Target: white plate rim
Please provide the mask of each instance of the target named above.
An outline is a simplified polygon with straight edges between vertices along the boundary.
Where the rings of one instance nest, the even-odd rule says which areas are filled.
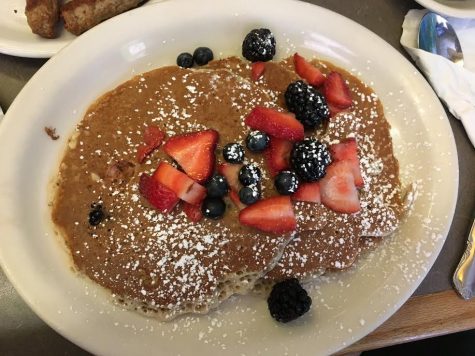
[[[38,88],[38,82],[41,77],[55,66],[55,62],[59,62],[78,47],[82,45],[95,36],[99,34],[115,27],[122,21],[127,21],[126,17],[122,19],[118,18],[111,20],[106,24],[98,27],[79,40],[74,41],[70,47],[62,51],[42,68],[40,70],[25,87],[15,100],[5,118],[5,122],[0,127],[0,137],[4,138],[11,123],[21,104],[22,98],[26,96],[26,93]],[[79,340],[73,335],[59,327],[57,320],[48,315],[45,315],[38,307],[29,293],[21,285],[16,282],[15,271],[5,263],[5,259],[8,249],[0,249],[0,261],[8,277],[22,296],[37,314],[41,316],[46,322],[59,332],[76,343],[89,350],[96,350],[89,344]],[[381,314],[379,318],[372,323],[371,328],[367,328],[355,337],[358,339],[379,325],[385,320],[407,300],[419,283],[416,283],[412,288],[407,290],[397,303],[392,306],[391,310]],[[311,11],[319,11],[331,16],[344,20],[354,26],[361,26],[331,11],[308,4],[282,0],[282,4],[300,6],[304,9]],[[448,211],[447,224],[445,228],[444,235],[446,236],[448,232],[455,208],[456,198],[456,194],[453,200],[449,202]],[[437,244],[433,254],[427,261],[427,268],[431,267],[443,245],[443,241]],[[455,156],[455,176],[453,180],[453,185],[449,188],[456,193],[458,187],[458,163]],[[450,131],[447,139],[456,157],[456,150],[453,136]],[[143,9],[132,10],[128,15],[127,18],[138,17]],[[445,118],[448,128],[448,120],[439,102],[437,102],[441,115]],[[422,80],[427,90],[431,91],[430,87],[420,74],[417,73],[419,80]],[[384,42],[368,30],[364,29],[368,36],[373,36],[379,41]],[[398,56],[405,61],[405,59],[395,50],[391,46],[391,50]],[[3,212],[0,212],[0,219],[4,219]],[[0,149],[0,157],[6,153]],[[0,243],[2,246],[5,242],[0,239]],[[418,282],[422,281],[423,275],[418,280]],[[249,1],[242,1],[241,3],[249,3]],[[4,184],[5,180],[0,179]],[[211,0],[206,0],[211,3]]]
[[[429,9],[442,15],[461,18],[471,18],[475,17],[475,9],[465,9],[455,8],[440,2],[432,0],[416,0],[419,4]]]

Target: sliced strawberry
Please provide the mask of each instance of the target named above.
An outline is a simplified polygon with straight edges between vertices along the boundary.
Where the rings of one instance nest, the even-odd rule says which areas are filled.
[[[215,150],[218,139],[218,133],[214,130],[206,130],[202,131],[189,133],[172,137],[164,144],[164,149],[167,154],[174,158],[187,174],[193,179],[200,183],[202,183],[209,179],[213,172],[215,161]]]
[[[173,191],[181,199],[191,204],[197,205],[205,198],[207,190],[184,173],[178,170],[166,162],[161,162],[152,176],[155,180]]]
[[[293,143],[289,141],[273,137],[270,138],[269,147],[265,150],[264,154],[268,167],[272,176],[276,175],[281,171],[290,168],[290,155],[293,145]]]
[[[171,190],[164,185],[160,183],[155,180],[150,176],[146,174],[142,174],[140,177],[139,186],[139,191],[142,196],[155,208],[159,210],[164,213],[170,212],[176,205],[179,201],[179,199],[175,192]]]
[[[298,190],[291,196],[293,200],[300,201],[319,203],[321,202],[320,190],[320,186],[318,182],[313,182],[315,183],[301,183],[299,186]]]
[[[159,127],[151,125],[147,127],[144,132],[143,139],[145,143],[138,148],[136,158],[139,163],[142,163],[147,156],[162,144],[163,139],[165,138],[165,134],[161,131]]]
[[[251,205],[240,211],[239,218],[240,223],[244,225],[253,227],[265,232],[280,233],[294,231],[297,225],[290,197],[286,196],[277,196],[258,201],[256,204]]]
[[[258,106],[253,109],[250,114],[246,117],[245,122],[247,125],[253,129],[262,131],[274,137],[294,141],[302,140],[304,137],[304,128],[301,122],[298,121],[292,114],[280,112],[273,109]]]
[[[340,73],[336,72],[331,72],[327,77],[324,83],[324,94],[328,102],[341,109],[345,109],[351,106],[352,102],[351,93],[348,87]]]
[[[304,79],[311,85],[315,86],[319,86],[323,84],[325,80],[325,77],[318,68],[313,65],[304,58],[297,53],[295,53],[293,57],[294,64],[296,72],[300,77]]]
[[[327,103],[330,113],[330,117],[334,117],[339,113],[345,110],[346,109],[342,109],[337,106],[334,105],[328,102]]]
[[[198,205],[194,205],[184,202],[183,206],[183,210],[191,222],[199,222],[203,217],[202,210],[201,212],[201,207]]]
[[[354,182],[357,187],[362,187],[364,184],[363,178],[361,173],[360,164],[358,156],[358,148],[357,143],[355,138],[349,138],[337,144],[330,146],[331,155],[333,161],[348,161],[351,163],[352,171],[354,178]]]
[[[237,192],[233,190],[232,189],[229,193],[229,196],[231,200],[236,206],[239,210],[241,210],[245,208],[247,206],[241,202],[239,196]]]
[[[264,73],[265,69],[265,63],[263,62],[254,62],[253,64],[252,62],[251,73],[251,78],[253,81],[257,81]]]
[[[319,181],[321,198],[322,203],[329,208],[337,212],[346,213],[355,213],[361,209],[357,189],[354,183],[354,179],[352,171],[352,164],[348,161],[339,161],[331,164],[327,169],[325,177]]]
[[[232,188],[230,189],[236,191],[234,192],[239,192],[241,185],[238,178],[239,172],[242,166],[242,165],[238,164],[222,163],[218,165],[217,169],[218,173],[225,177],[228,183],[228,185]]]

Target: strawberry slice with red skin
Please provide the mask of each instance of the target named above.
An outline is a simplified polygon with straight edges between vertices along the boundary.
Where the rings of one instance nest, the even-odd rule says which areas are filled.
[[[187,216],[190,221],[195,222],[199,222],[203,217],[203,216],[200,205],[195,205],[184,202],[183,205],[183,210]]]
[[[280,171],[285,170],[290,168],[290,154],[293,147],[293,143],[289,141],[273,137],[270,137],[269,147],[265,150],[264,155],[267,165],[272,176],[277,175]]]
[[[217,131],[211,129],[202,131],[189,133],[175,136],[169,139],[164,145],[164,151],[173,158],[190,177],[199,183],[203,183],[210,178],[213,172],[215,163],[215,149],[219,136]]]
[[[228,184],[233,191],[237,192],[241,189],[241,185],[238,178],[240,169],[241,169],[243,165],[239,164],[222,163],[218,165],[217,170],[219,174],[225,177]]]
[[[287,140],[294,141],[303,140],[304,136],[304,128],[301,122],[298,121],[293,114],[286,113],[277,111],[278,110],[257,106],[251,112],[245,119],[245,123],[254,130],[259,130],[264,132],[271,136]]]
[[[357,142],[355,138],[349,138],[337,144],[331,145],[330,150],[333,161],[347,161],[351,163],[352,171],[354,178],[354,182],[357,187],[363,187],[364,183],[360,167],[360,164],[358,156],[358,147]]]
[[[336,72],[332,72],[328,74],[328,75],[324,83],[324,95],[328,103],[333,105],[340,109],[345,109],[351,106],[352,102],[351,93],[349,88],[340,73]]]
[[[320,86],[325,82],[325,77],[318,68],[313,65],[303,57],[296,52],[293,57],[294,64],[296,72],[299,76],[307,81],[310,85],[315,86]]]
[[[314,182],[310,183],[300,183],[299,187],[295,193],[291,195],[292,200],[307,202],[317,203],[321,203],[320,186],[318,182]]]
[[[167,213],[173,210],[173,209],[179,201],[179,199],[175,192],[168,188],[164,185],[158,182],[150,176],[144,173],[140,176],[139,185],[139,191],[142,196],[155,208],[159,210],[163,213]]]
[[[139,147],[137,151],[136,158],[139,163],[142,163],[146,157],[162,144],[164,137],[165,139],[165,134],[161,131],[159,127],[153,125],[147,127],[144,132],[143,138],[144,144]]]
[[[326,175],[319,181],[320,186],[321,202],[329,208],[337,212],[344,213],[357,213],[361,208],[358,195],[358,191],[354,183],[354,179],[352,171],[352,163],[344,160],[333,163],[327,167]]]
[[[171,190],[181,199],[190,204],[197,205],[205,198],[207,192],[206,188],[199,184],[182,172],[165,162],[161,162],[154,173],[151,177]]]
[[[239,210],[245,209],[247,205],[243,204],[240,200],[239,196],[237,192],[233,190],[232,189],[229,193],[229,197]]]
[[[264,73],[265,71],[265,62],[253,62],[251,66],[251,79],[254,81],[256,81],[260,79]]]
[[[296,220],[291,200],[289,196],[277,196],[261,200],[251,205],[240,211],[239,216],[239,220],[242,225],[253,227],[262,231],[273,233],[282,233],[294,231],[297,226]]]

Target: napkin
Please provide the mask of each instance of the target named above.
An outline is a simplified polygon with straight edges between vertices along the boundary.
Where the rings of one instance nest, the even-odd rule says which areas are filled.
[[[441,56],[424,51],[418,48],[418,31],[421,18],[428,10],[410,10],[405,17],[403,24],[403,31],[400,42],[422,71],[439,97],[447,106],[450,112],[457,118],[461,120],[469,138],[475,147],[475,19],[462,19],[446,17],[449,22],[454,28],[459,38],[464,56],[464,67],[460,66]]]

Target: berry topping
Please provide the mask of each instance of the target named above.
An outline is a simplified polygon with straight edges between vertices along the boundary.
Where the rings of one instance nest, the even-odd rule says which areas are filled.
[[[184,202],[183,206],[183,210],[187,216],[190,221],[194,222],[198,222],[202,219],[203,215],[201,208],[199,205],[194,205]]]
[[[206,188],[202,186],[189,177],[184,173],[175,168],[167,162],[161,162],[152,176],[153,179],[171,190],[181,199],[191,204],[197,205],[206,197]]]
[[[262,107],[255,107],[247,117],[246,116],[245,123],[254,130],[259,130],[264,132],[271,136],[283,139],[294,141],[302,140],[304,137],[304,128],[301,122],[300,122],[291,114],[280,112],[273,109]]]
[[[286,169],[290,168],[290,154],[292,150],[293,146],[292,142],[272,137],[270,140],[269,148],[265,152],[265,156],[267,164],[271,174],[274,176],[279,172]]]
[[[303,124],[306,129],[312,129],[321,125],[331,115],[326,101],[323,95],[319,93],[316,89],[300,80],[289,84],[285,93],[285,99],[288,110],[294,113],[297,119]]]
[[[241,169],[242,165],[223,163],[218,165],[217,170],[219,174],[225,177],[227,182],[231,189],[237,192],[239,191],[241,186],[238,178],[240,169]]]
[[[255,62],[252,64],[251,71],[251,79],[254,81],[256,81],[260,79],[264,73],[265,69],[265,62]]]
[[[221,175],[215,175],[207,182],[206,186],[207,190],[207,196],[213,198],[220,198],[224,196],[228,193],[229,187],[227,181],[225,177]]]
[[[219,198],[206,198],[203,202],[201,208],[203,215],[209,218],[213,219],[217,219],[221,218],[224,214],[226,207],[226,206],[223,200]]]
[[[295,172],[289,171],[281,171],[275,178],[274,183],[275,187],[279,194],[284,195],[290,195],[296,192],[299,186],[299,181],[298,177]]]
[[[351,93],[348,87],[340,73],[336,72],[331,72],[327,77],[324,84],[324,93],[326,98],[328,102],[336,106],[341,109],[346,109],[352,105]]]
[[[260,198],[260,191],[257,185],[249,185],[251,186],[246,186],[240,189],[239,194],[239,199],[243,204],[250,205],[256,203]]]
[[[218,133],[214,130],[206,130],[202,131],[189,133],[172,137],[164,144],[164,151],[173,158],[190,177],[200,183],[204,182],[209,179],[213,171],[215,162],[215,150],[218,138]]]
[[[139,163],[142,163],[147,156],[162,144],[163,139],[165,138],[165,134],[156,126],[148,126],[144,132],[143,138],[144,144],[138,148],[136,158]]]
[[[293,57],[294,64],[296,72],[299,76],[307,81],[310,85],[315,86],[319,86],[323,84],[325,80],[325,78],[321,71],[296,52]]]
[[[320,190],[320,185],[317,181],[312,183],[300,183],[299,187],[295,193],[291,197],[293,200],[300,201],[317,203],[321,203]]]
[[[186,52],[179,54],[176,60],[176,64],[181,67],[186,68],[191,68],[193,65],[193,58],[192,54]]]
[[[89,212],[88,219],[90,225],[92,226],[96,226],[100,224],[104,219],[105,215],[102,204],[92,204],[91,207],[91,211]]]
[[[193,59],[196,64],[200,66],[205,65],[209,62],[214,59],[213,53],[211,49],[207,47],[200,47],[196,48],[193,54]]]
[[[239,181],[245,186],[247,186],[255,184],[259,182],[261,178],[261,170],[255,165],[253,164],[243,165],[239,172]]]
[[[280,282],[274,285],[267,301],[270,314],[273,318],[279,322],[286,323],[298,318],[308,312],[312,303],[312,300],[305,290],[295,278],[291,278]]]
[[[360,205],[357,188],[354,183],[354,179],[351,162],[347,161],[333,162],[327,169],[327,172],[324,178],[320,180],[320,186],[321,202],[329,208],[337,212],[346,213],[354,213],[360,211]]]
[[[281,233],[294,231],[297,225],[291,201],[289,197],[283,196],[276,196],[259,201],[251,205],[240,211],[239,220],[242,225],[253,227],[262,231],[274,233]]]
[[[239,210],[241,210],[245,208],[247,206],[241,202],[240,199],[239,194],[237,193],[233,190],[232,189],[229,193],[229,196],[231,200],[236,206]]]
[[[267,147],[269,143],[270,139],[268,135],[266,133],[259,131],[251,131],[248,135],[246,139],[246,146],[251,152],[258,153],[264,151]]]
[[[245,160],[244,159],[245,154],[243,146],[237,143],[230,143],[226,145],[225,145],[223,149],[223,156],[226,161],[234,164],[241,163]]]
[[[263,62],[271,60],[275,54],[276,48],[276,42],[274,36],[269,29],[260,28],[262,29],[254,29],[246,35],[242,45],[242,55],[247,59],[252,62],[263,61]]]
[[[301,179],[306,182],[314,182],[325,176],[326,167],[331,163],[331,158],[326,146],[322,143],[313,138],[307,138],[302,141],[295,143],[291,153],[291,165]]]
[[[180,200],[175,192],[146,174],[142,174],[140,177],[139,186],[139,191],[142,196],[148,201],[150,205],[159,210],[163,213],[167,213],[171,211],[176,205]]]
[[[352,171],[354,178],[354,182],[357,187],[362,187],[364,184],[363,178],[361,172],[358,155],[358,148],[357,144],[356,139],[350,138],[341,142],[341,143],[330,146],[330,150],[333,161],[347,161],[351,163]]]

